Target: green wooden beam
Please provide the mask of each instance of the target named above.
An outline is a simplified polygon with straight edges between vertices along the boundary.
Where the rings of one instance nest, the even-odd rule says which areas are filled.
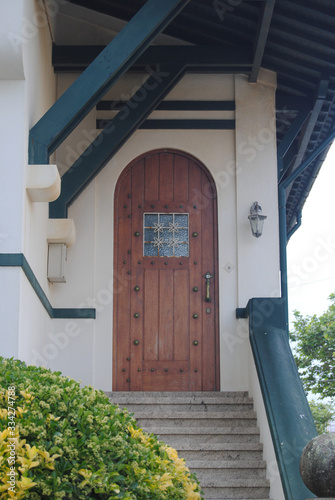
[[[262,14],[259,21],[254,49],[254,53],[253,62],[251,73],[249,79],[250,82],[256,82],[258,77],[259,70],[261,66],[262,61],[269,32],[275,3],[276,0],[266,0],[262,8]]]
[[[241,71],[245,69],[250,72],[252,65],[252,52],[251,48],[233,47],[224,45],[208,45],[176,46],[158,45],[156,46],[150,46],[134,63],[133,68],[139,70],[148,66],[159,64],[182,64],[195,69],[201,69],[209,67],[225,69],[230,72]],[[53,65],[56,72],[77,71],[81,71],[94,61],[94,60],[106,48],[103,46],[56,46],[53,47]]]
[[[182,66],[172,67],[161,67],[158,72],[152,74],[135,94],[124,109],[119,112],[109,124],[62,177],[62,187],[61,194],[57,200],[49,204],[49,218],[66,218],[68,208],[79,195],[113,156],[136,130],[183,76],[185,71]]]
[[[44,115],[30,131],[29,142],[29,164],[45,164],[49,162],[49,155],[56,149],[119,78],[128,70],[154,39],[168,25],[190,0],[148,0],[145,4],[121,31],[69,88]]]
[[[307,167],[325,150],[325,148],[329,146],[335,139],[335,130],[333,130],[321,144],[298,166],[290,175],[290,176],[282,180],[280,186],[284,189],[288,188],[291,183],[298,178]]]
[[[278,146],[277,150],[278,166],[278,181],[280,182],[285,174],[284,163],[284,158],[290,147],[300,131],[310,113],[310,108],[306,107],[299,112],[296,117],[293,121],[289,129],[282,140]]]
[[[90,318],[94,319],[96,316],[96,310],[91,308],[53,308],[50,302],[42,288],[28,262],[22,253],[16,253],[12,254],[6,253],[2,253],[0,256],[0,267],[20,267],[23,271],[41,303],[47,312],[50,318],[55,319],[66,319],[70,318],[75,319],[86,318],[84,319]]]
[[[212,101],[210,100],[206,101],[198,100],[200,101],[188,100],[165,100],[160,103],[155,110],[176,111],[234,111],[236,107],[235,101],[232,100],[228,101]],[[97,110],[114,111],[118,111],[127,105],[127,101],[109,100],[102,100],[96,106]]]
[[[138,127],[139,129],[154,130],[235,130],[235,120],[221,119],[150,119],[145,121]],[[97,129],[104,129],[113,120],[99,119],[96,121]]]

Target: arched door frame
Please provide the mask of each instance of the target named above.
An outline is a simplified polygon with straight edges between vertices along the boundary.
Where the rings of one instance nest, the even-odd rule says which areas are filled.
[[[148,157],[163,153],[168,153],[182,156],[195,163],[198,168],[204,173],[208,181],[203,190],[198,193],[197,206],[203,209],[209,203],[213,203],[213,239],[214,249],[213,247],[214,259],[215,277],[213,285],[216,299],[215,316],[215,390],[220,390],[220,359],[219,336],[219,287],[218,264],[218,226],[217,203],[217,193],[214,180],[208,168],[196,157],[179,149],[167,148],[161,148],[148,151],[134,158],[123,170],[119,176],[116,184],[114,196],[114,276],[118,281],[117,271],[117,264],[118,240],[117,229],[119,213],[119,193],[124,178],[134,165]],[[113,334],[113,390],[121,390],[116,388],[117,384],[117,324],[116,320],[118,292],[121,284],[114,286],[114,305]],[[131,276],[128,279],[131,284]],[[188,209],[192,210],[191,205]]]

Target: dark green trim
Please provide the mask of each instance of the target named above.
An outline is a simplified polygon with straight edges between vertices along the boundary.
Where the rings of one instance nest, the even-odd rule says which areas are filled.
[[[246,308],[236,308],[236,319],[244,319],[248,318],[248,309]]]
[[[254,51],[253,64],[250,76],[249,81],[253,83],[257,82],[258,75],[262,61],[269,32],[275,3],[276,0],[268,0],[263,3],[262,10],[262,14],[259,19],[257,30],[256,41],[254,44]]]
[[[289,177],[281,182],[280,186],[285,189],[310,165],[322,152],[327,147],[328,147],[335,138],[335,130],[333,130],[325,140],[303,161],[293,172]]]
[[[305,108],[298,112],[298,114],[292,124],[282,140],[278,146],[277,150],[278,164],[278,178],[279,182],[281,181],[286,172],[284,165],[285,164],[284,159],[288,151],[301,129],[310,113],[310,108]]]
[[[136,71],[143,70],[148,66],[154,66],[158,64],[181,64],[192,70],[204,71],[217,69],[229,73],[245,72],[250,73],[252,65],[252,50],[250,49],[233,47],[225,45],[182,45],[178,46],[174,45],[159,45],[148,47],[143,54],[138,57],[133,66]],[[107,47],[103,46],[60,46],[54,45],[52,57],[55,72],[75,72],[82,71],[90,65],[102,52]]]
[[[280,186],[278,190],[279,228],[279,235],[280,257],[280,268],[281,290],[281,295],[283,302],[285,305],[285,324],[287,336],[289,335],[289,323],[288,300],[288,291],[287,268],[287,241],[286,218],[286,192],[284,188]]]
[[[183,100],[164,100],[156,108],[156,110],[173,111],[235,111],[236,107],[235,101],[205,101]],[[97,110],[114,111],[118,111],[128,104],[128,101],[110,100],[101,100],[96,107]]]
[[[286,500],[304,500],[315,497],[304,485],[299,472],[299,464],[301,453],[306,444],[317,435],[315,425],[289,344],[288,338],[286,334],[285,315],[286,306],[283,300],[279,298],[259,298],[249,300],[249,315],[250,340],[272,438]]]
[[[133,64],[151,43],[156,36],[168,25],[190,0],[148,0],[145,4],[90,65],[44,115],[30,131],[29,140],[29,164],[43,164],[48,163],[48,157],[65,139],[112,86]]]
[[[83,318],[91,318],[95,319],[97,310],[89,308],[53,308],[26,259],[22,253],[9,254],[3,252],[0,256],[0,267],[21,267],[31,285],[43,306],[46,310],[51,319],[63,319],[72,318],[76,319]]]
[[[127,107],[120,111],[71,167],[62,177],[62,191],[57,200],[49,204],[49,218],[66,218],[68,208],[85,188],[149,115],[184,75],[184,67],[161,67],[158,72],[153,72],[131,99]]]
[[[140,129],[153,130],[235,130],[235,120],[203,119],[148,119],[141,124],[138,128]],[[95,121],[97,129],[103,129],[110,124],[112,120],[99,119]]]
[[[298,230],[301,225],[302,221],[302,210],[299,210],[296,216],[296,223],[292,228],[287,234],[287,242],[288,242],[292,235]]]

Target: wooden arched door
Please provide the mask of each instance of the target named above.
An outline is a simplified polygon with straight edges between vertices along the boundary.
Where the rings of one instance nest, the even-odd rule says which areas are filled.
[[[216,192],[213,180],[207,170],[198,160],[180,151],[168,150],[151,151],[135,160],[122,173],[116,187],[114,229],[115,248],[114,253],[114,321],[113,346],[114,352],[113,389],[117,391],[206,391],[219,390],[217,233]]]

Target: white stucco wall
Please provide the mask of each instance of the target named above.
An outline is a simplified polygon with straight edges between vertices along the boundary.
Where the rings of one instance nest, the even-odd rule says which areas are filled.
[[[42,2],[31,0],[13,0],[2,5],[0,24],[0,100],[1,113],[0,126],[1,145],[0,150],[0,168],[1,172],[0,195],[0,207],[2,215],[0,222],[0,253],[23,253],[44,290],[48,293],[46,277],[46,229],[48,213],[48,203],[34,204],[29,200],[26,191],[29,129],[55,101],[55,79],[51,63],[51,46],[52,42]],[[0,301],[4,308],[1,312],[1,327],[0,331],[1,355],[14,356],[29,362],[33,360],[33,349],[40,349],[49,318],[20,267],[0,267]]]

